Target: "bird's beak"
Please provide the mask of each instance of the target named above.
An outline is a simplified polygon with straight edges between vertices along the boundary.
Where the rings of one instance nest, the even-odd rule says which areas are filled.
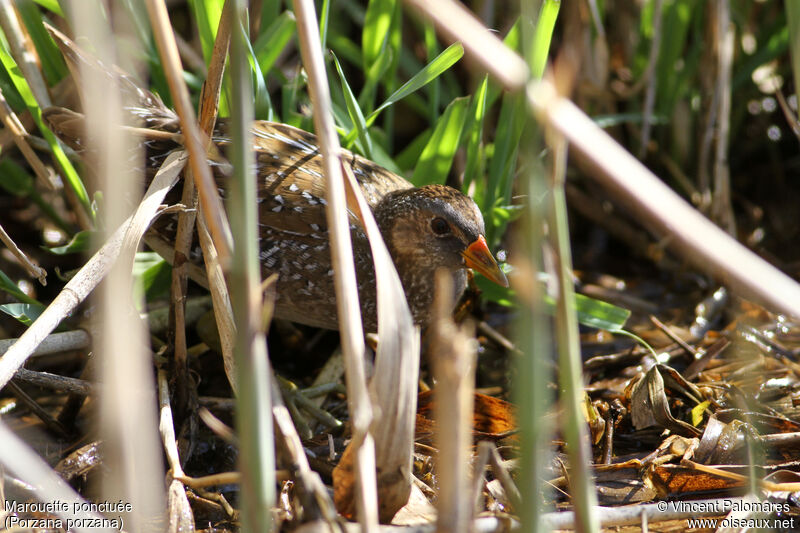
[[[498,265],[491,253],[483,236],[479,236],[474,242],[472,242],[462,254],[468,267],[478,272],[491,281],[505,287],[509,286],[508,280],[503,272]]]

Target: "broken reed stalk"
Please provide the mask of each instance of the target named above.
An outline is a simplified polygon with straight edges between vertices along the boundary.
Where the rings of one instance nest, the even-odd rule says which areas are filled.
[[[158,388],[159,418],[159,431],[172,479],[169,483],[167,493],[168,502],[167,507],[168,531],[183,531],[195,529],[194,517],[181,478],[185,477],[181,464],[179,452],[175,434],[174,425],[167,374],[164,370],[158,370],[157,376]]]
[[[270,531],[273,527],[272,510],[276,503],[275,486],[275,463],[270,374],[266,340],[261,321],[262,301],[260,285],[258,210],[252,135],[251,131],[254,115],[253,93],[248,58],[248,37],[245,33],[246,4],[241,0],[227,6],[231,11],[230,71],[232,94],[231,119],[231,149],[229,155],[234,174],[230,189],[230,213],[235,237],[234,258],[229,275],[231,300],[236,327],[236,340],[234,355],[238,388],[236,421],[239,439],[239,467],[242,474],[241,489],[241,515],[243,531]]]
[[[469,530],[475,501],[465,495],[471,494],[469,469],[471,454],[474,387],[476,355],[473,326],[457,327],[451,317],[452,283],[448,272],[440,271],[436,273],[435,321],[432,330],[431,351],[437,383],[435,390],[436,447],[438,451],[436,465],[440,490],[437,497],[437,533],[459,533]]]
[[[309,90],[314,108],[313,118],[323,160],[323,166],[327,187],[327,199],[326,217],[329,230],[339,326],[346,368],[348,405],[351,417],[355,463],[357,506],[359,521],[364,531],[372,533],[377,530],[378,519],[376,490],[374,441],[369,433],[372,413],[363,364],[365,350],[349,228],[339,144],[332,117],[332,107],[322,53],[314,4],[309,0],[293,0],[304,66],[309,76]]]

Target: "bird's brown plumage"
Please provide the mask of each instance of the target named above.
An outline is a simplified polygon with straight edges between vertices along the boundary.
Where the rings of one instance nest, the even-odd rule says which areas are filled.
[[[333,329],[338,327],[325,209],[326,195],[321,158],[314,135],[285,124],[255,121],[251,130],[256,161],[259,218],[260,258],[263,277],[278,274],[275,316],[304,324]],[[441,185],[414,188],[407,180],[351,152],[343,150],[342,159],[352,170],[377,221],[401,279],[414,320],[423,326],[428,322],[436,269],[445,268],[451,272],[455,296],[461,295],[466,285],[466,267],[471,265],[502,284],[505,279],[485,245],[483,219],[475,203],[457,190]],[[143,127],[179,134],[177,116],[158,99],[123,73],[106,67],[81,51],[63,35],[50,30],[70,63],[101,70],[121,88],[133,103],[126,108],[132,119]],[[369,244],[357,218],[350,214],[350,224],[359,293],[365,330],[373,331],[377,328],[375,278]],[[82,151],[91,149],[82,137],[80,115],[65,110],[51,109],[45,112],[45,117],[58,135],[73,148]],[[152,229],[148,242],[170,261],[176,221],[163,216]],[[181,139],[177,136],[173,139],[151,139],[145,142],[148,153],[146,167],[152,170]],[[219,191],[224,199],[228,186],[229,165],[220,161],[210,161]],[[223,120],[214,131],[213,140],[222,154],[231,142]],[[202,283],[204,275],[200,269],[194,269],[195,278]]]

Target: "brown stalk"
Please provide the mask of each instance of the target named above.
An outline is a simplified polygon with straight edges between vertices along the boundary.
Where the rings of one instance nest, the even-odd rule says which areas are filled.
[[[7,131],[11,134],[13,141],[33,170],[40,184],[48,190],[54,190],[55,188],[50,178],[50,173],[44,164],[28,143],[27,138],[28,133],[20,120],[8,104],[0,91],[0,117]]]
[[[28,274],[37,279],[42,285],[46,285],[46,271],[37,265],[31,260],[27,256],[16,244],[0,224],[0,240],[17,259],[23,267],[27,270]]]
[[[356,506],[361,527],[369,533],[376,531],[378,521],[375,472],[374,442],[369,432],[373,416],[366,384],[363,360],[365,350],[347,213],[339,143],[332,117],[331,102],[319,37],[317,19],[313,2],[309,0],[294,0],[303,64],[309,75],[309,89],[314,108],[314,121],[327,182],[327,203],[326,216],[329,229],[338,317],[347,375],[347,397],[353,432],[352,442],[358,500]]]
[[[199,130],[191,104],[188,91],[182,79],[182,67],[165,3],[161,0],[147,0],[146,5],[170,90],[180,122],[186,148],[189,155],[190,168],[196,181],[200,203],[223,266],[227,265],[231,256],[231,232],[206,158],[208,142],[207,137]]]
[[[179,412],[185,412],[189,407],[190,390],[191,386],[187,361],[187,347],[185,329],[185,302],[187,286],[189,256],[192,243],[196,218],[196,210],[189,210],[179,213],[175,243],[170,300],[174,353],[174,374],[177,378],[176,393],[176,405]],[[232,2],[228,0],[222,13],[207,78],[203,86],[199,112],[199,122],[200,130],[206,139],[210,139],[216,119],[222,78],[229,45],[232,10],[231,6]],[[183,205],[194,207],[198,204],[193,172],[186,172],[181,201]],[[216,251],[210,239],[201,238],[201,246],[205,257],[216,256]],[[227,293],[225,285],[219,286],[218,282],[223,278],[208,271],[212,292],[221,291]],[[225,358],[229,360],[233,359],[232,346],[228,343],[222,343]],[[220,262],[207,260],[206,265],[207,271],[218,268]],[[215,305],[215,317],[231,309],[229,305],[218,308]],[[233,322],[220,317],[217,321],[218,329]],[[233,374],[228,374],[231,384]],[[233,365],[226,363],[225,368]]]

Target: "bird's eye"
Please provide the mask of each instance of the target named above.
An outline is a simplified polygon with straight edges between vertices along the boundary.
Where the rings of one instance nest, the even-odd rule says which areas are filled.
[[[440,235],[446,234],[450,232],[450,227],[446,220],[440,217],[436,217],[431,220],[431,228],[435,234]]]

